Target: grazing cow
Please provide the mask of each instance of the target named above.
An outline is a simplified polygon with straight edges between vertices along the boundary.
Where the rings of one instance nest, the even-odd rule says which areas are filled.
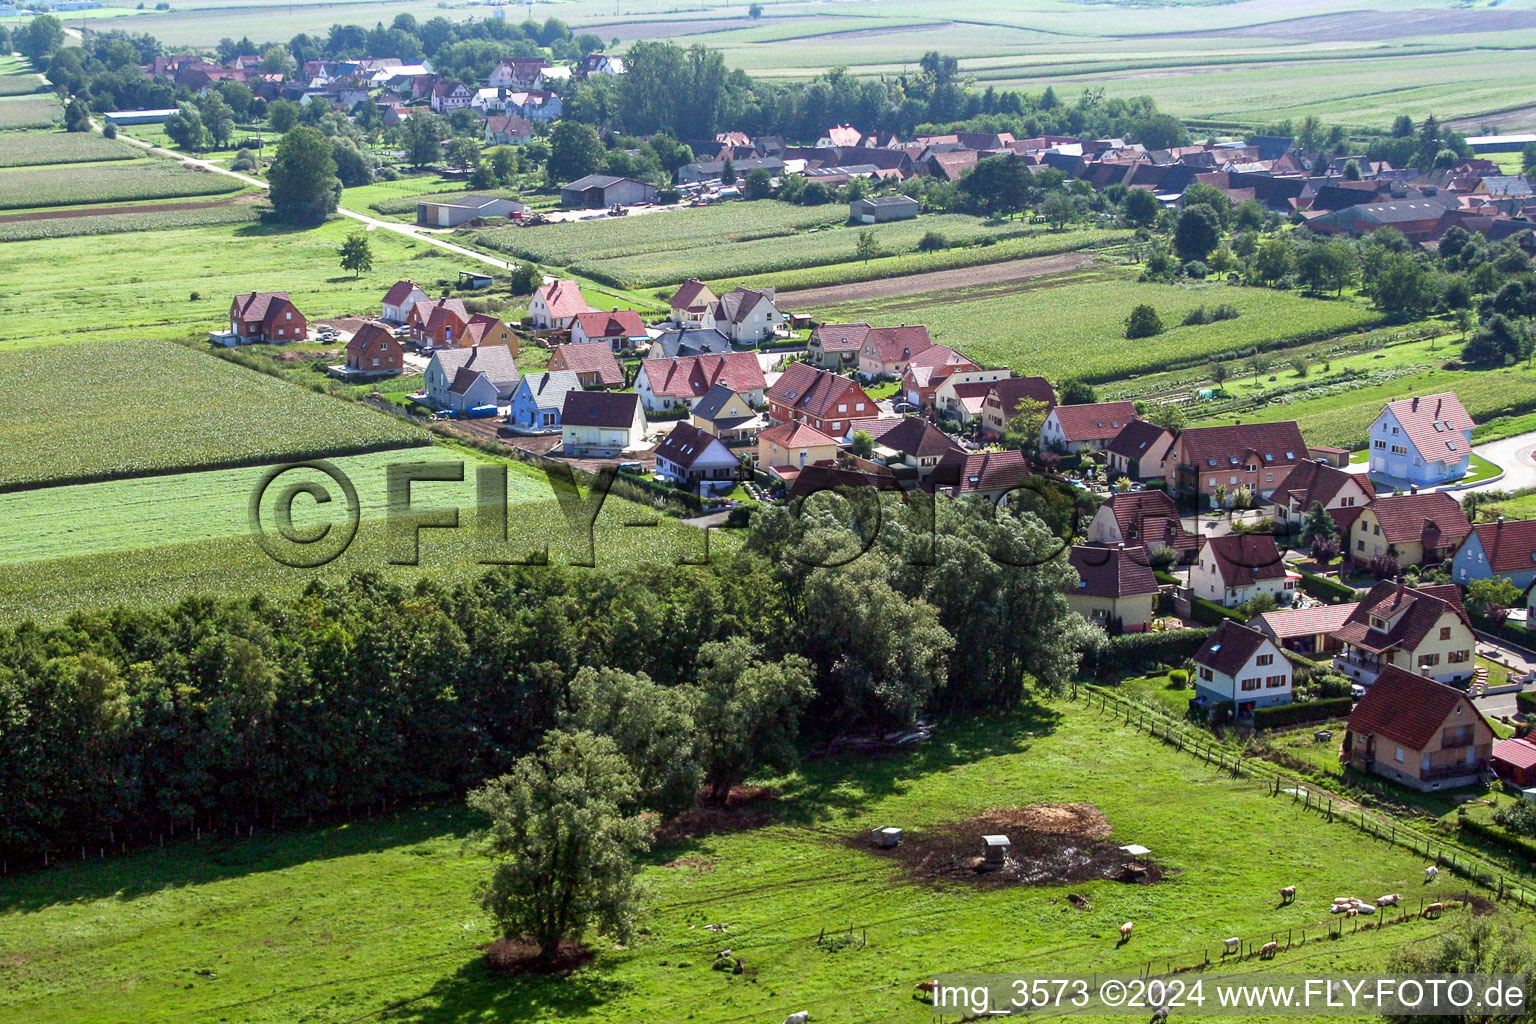
[[[1390,906],[1397,906],[1400,902],[1401,898],[1401,894],[1392,894],[1379,897],[1376,901],[1377,908],[1384,908]]]
[[[1231,937],[1224,940],[1225,949],[1223,955],[1231,954],[1238,951],[1242,942],[1239,937]]]
[[[1279,889],[1279,894],[1284,905],[1295,901],[1297,891],[1295,884]]]
[[[1423,911],[1423,917],[1438,918],[1443,910],[1443,904],[1439,902],[1434,902],[1426,906]]]
[[[1271,941],[1266,943],[1261,947],[1260,954],[1260,959],[1271,959],[1278,953],[1278,945],[1276,941]]]
[[[1426,883],[1432,882],[1437,878],[1439,871],[1438,867],[1434,865],[1426,867],[1424,874]]]
[[[931,980],[918,982],[915,987],[918,991],[926,993],[932,993],[937,987],[935,982]]]
[[[1122,941],[1128,940],[1131,936],[1134,925],[1130,920],[1121,925],[1119,931]]]
[[[733,954],[732,949],[726,949],[717,952],[716,957],[718,959],[730,958]]]

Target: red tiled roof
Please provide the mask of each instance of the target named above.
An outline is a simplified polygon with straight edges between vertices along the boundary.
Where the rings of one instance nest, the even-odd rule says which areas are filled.
[[[1082,585],[1070,591],[1095,597],[1120,598],[1158,593],[1158,585],[1149,563],[1145,548],[1106,547],[1078,545],[1071,548],[1068,561],[1079,575]]]
[[[1230,535],[1207,538],[1202,548],[1202,555],[1207,550],[1211,553],[1218,572],[1229,587],[1236,588],[1248,586],[1263,580],[1284,579],[1286,572],[1279,550],[1272,536],[1265,534]]]
[[[715,304],[718,300],[710,290],[698,279],[689,279],[679,287],[670,300],[670,307],[674,309],[683,309],[693,312],[700,312]]]
[[[1536,743],[1524,738],[1509,738],[1496,743],[1492,749],[1492,759],[1518,769],[1527,769],[1536,767]]]
[[[1384,581],[1375,585],[1345,622],[1334,634],[1341,641],[1376,652],[1383,652],[1396,647],[1409,651],[1416,650],[1446,613],[1454,613],[1470,631],[1473,627],[1461,604],[1459,592],[1453,584],[1412,589],[1400,583]],[[1384,630],[1371,626],[1372,617],[1385,620],[1391,624]]]
[[[408,278],[396,282],[386,294],[382,304],[398,306],[408,298],[412,292],[420,288]]]
[[[949,436],[920,417],[912,416],[905,419],[880,435],[878,444],[916,458],[940,457],[952,452],[964,451]]]
[[[1184,463],[1193,466],[1198,473],[1231,468],[1242,463],[1244,456],[1251,452],[1257,456],[1260,465],[1267,468],[1290,466],[1308,457],[1308,451],[1296,421],[1275,422],[1187,428],[1180,433],[1176,446],[1183,454]]]
[[[839,352],[858,351],[862,346],[871,328],[868,323],[845,323],[841,324],[824,324],[814,330],[811,337],[820,341],[823,352]]]
[[[933,347],[933,343],[925,325],[902,325],[895,327],[870,328],[866,335],[861,352],[869,354],[880,362],[893,362],[911,358]]]
[[[1536,520],[1510,520],[1476,525],[1470,528],[1480,542],[1490,571],[1496,574],[1505,574],[1529,570],[1536,566]]]
[[[633,337],[645,337],[647,332],[645,326],[638,313],[632,310],[615,310],[610,312],[592,311],[578,313],[575,318],[588,338]]]
[[[847,436],[851,437],[860,431],[868,433],[874,439],[878,441],[885,433],[904,422],[907,417],[901,416],[883,416],[879,417],[854,419],[850,421],[847,431]]]
[[[1319,605],[1308,608],[1280,609],[1264,613],[1251,620],[1249,625],[1257,628],[1260,623],[1268,627],[1265,631],[1282,640],[1297,637],[1311,637],[1323,634],[1333,633],[1343,625],[1358,606],[1357,601],[1334,605]]]
[[[1045,405],[1048,411],[1056,406],[1056,395],[1050,384],[1045,378],[1036,376],[1010,378],[993,382],[992,389],[998,397],[1003,417],[1005,421],[1016,415],[1020,402],[1027,397]]]
[[[1379,522],[1383,536],[1390,544],[1396,544],[1422,541],[1431,546],[1458,545],[1471,531],[1471,526],[1458,501],[1448,493],[1435,491],[1379,497],[1368,506]]]
[[[1351,480],[1357,482],[1362,489],[1368,501],[1375,497],[1374,487],[1366,474],[1354,474],[1308,459],[1296,464],[1285,477],[1280,480],[1271,496],[1271,502],[1287,506],[1293,496],[1302,502],[1302,509],[1310,509],[1315,502],[1327,506]]]
[[[1157,490],[1112,493],[1104,502],[1115,518],[1124,543],[1152,546],[1192,546],[1198,539],[1192,534],[1185,534],[1176,504],[1165,492]]]
[[[1416,450],[1429,462],[1456,462],[1469,455],[1469,443],[1461,432],[1471,430],[1475,424],[1454,393],[1445,392],[1425,396],[1404,399],[1387,403],[1386,410],[1391,412],[1402,426]]]
[[[1450,719],[1456,724],[1487,723],[1463,691],[1394,666],[1386,666],[1356,706],[1349,719],[1349,731],[1359,734],[1368,733],[1382,736],[1415,751],[1421,751],[1431,743]]]
[[[947,346],[934,344],[911,357],[909,366],[917,366],[930,368],[951,367],[966,365],[975,366],[970,360],[957,351]]]
[[[1056,406],[1054,413],[1068,442],[1108,440],[1116,436],[1125,424],[1136,418],[1134,404],[1128,401]]]
[[[461,324],[467,324],[469,317],[468,311],[461,300],[456,298],[418,301],[412,308],[411,315],[413,319],[422,323],[427,331],[435,333],[444,320],[449,319]]]
[[[789,421],[759,432],[757,436],[759,441],[768,441],[787,448],[832,445],[839,444],[838,440],[811,426],[799,421]]]
[[[1264,644],[1272,642],[1264,633],[1229,620],[1223,620],[1215,632],[1192,658],[1195,662],[1230,677],[1241,671]]]
[[[1022,451],[1006,451],[973,453],[953,452],[942,457],[927,482],[928,489],[941,490],[955,498],[973,493],[1010,490],[1030,479],[1031,475]]]
[[[571,370],[579,374],[597,372],[603,386],[618,386],[624,384],[624,374],[612,352],[606,344],[584,344],[568,344],[556,346],[551,355],[551,368]]]
[[[829,417],[840,402],[848,404],[848,409],[839,415],[857,416],[859,411],[853,407],[859,402],[863,402],[867,411],[875,411],[874,404],[857,384],[849,379],[817,368],[805,363],[792,363],[781,375],[767,393],[771,400],[820,419]]]
[[[254,292],[237,295],[234,301],[241,322],[259,321],[265,324],[275,320],[282,310],[292,305],[287,292]]]
[[[723,384],[733,391],[744,392],[767,388],[766,380],[755,355],[749,352],[726,353],[642,360],[641,367],[654,394],[665,397],[697,398],[703,396],[714,384]]]
[[[840,469],[832,465],[812,464],[799,469],[788,492],[788,498],[793,499],[807,497],[817,492],[845,487],[867,487],[885,491],[901,489],[893,476],[879,473]]]
[[[687,421],[679,421],[656,448],[655,454],[658,459],[664,458],[676,465],[686,469],[691,467],[718,439],[715,435],[695,426]]]
[[[465,328],[464,337],[469,339],[472,345],[480,345],[488,335],[500,329],[504,329],[505,325],[499,318],[488,314],[473,314]]]
[[[1152,445],[1161,441],[1171,433],[1164,428],[1145,420],[1135,419],[1124,425],[1106,447],[1107,451],[1127,459],[1138,459],[1145,455]]]
[[[377,321],[368,320],[353,334],[346,347],[348,356],[357,357],[361,356],[382,342],[386,344],[393,341],[393,333],[388,326]]]
[[[562,319],[592,310],[581,294],[579,284],[572,280],[556,280],[538,287],[536,294],[542,296],[552,318]]]

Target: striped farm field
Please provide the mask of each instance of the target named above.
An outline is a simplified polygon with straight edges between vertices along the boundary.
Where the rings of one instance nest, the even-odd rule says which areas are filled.
[[[107,139],[93,132],[34,132],[0,135],[0,169],[36,165],[80,163],[135,159],[139,152],[125,143]]]
[[[54,239],[212,225],[244,224],[259,220],[258,206],[242,197],[227,199],[161,203],[119,204],[96,207],[92,206],[56,207],[39,213],[0,215],[0,242],[11,242]]]
[[[43,168],[14,168],[0,172],[0,209],[22,209],[230,193],[244,188],[241,183],[227,176],[192,169],[174,161],[148,159],[128,161]]]
[[[63,108],[58,99],[50,93],[36,95],[0,96],[0,130],[44,128],[52,128],[62,120]]]
[[[25,395],[0,422],[0,490],[67,481],[82,482],[176,470],[259,463],[273,460],[360,452],[425,443],[425,432],[399,419],[241,368],[204,352],[170,342],[139,341],[40,347],[0,353],[0,371],[15,396]]]

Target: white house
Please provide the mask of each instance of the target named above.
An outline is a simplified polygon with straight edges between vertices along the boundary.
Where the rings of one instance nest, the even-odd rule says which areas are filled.
[[[638,395],[631,392],[587,391],[573,391],[566,394],[561,416],[562,447],[564,454],[604,457],[612,457],[637,446],[643,441],[647,428],[647,422]]]
[[[1133,402],[1118,401],[1054,407],[1048,414],[1041,427],[1041,447],[1047,449],[1059,449],[1069,453],[1085,450],[1101,450],[1110,444],[1127,423],[1137,418]]]
[[[426,292],[412,281],[407,279],[396,282],[387,292],[382,304],[382,319],[388,323],[405,324],[409,319],[411,311],[417,302],[430,301]]]
[[[1287,570],[1272,536],[1259,534],[1246,535],[1232,534],[1203,540],[1189,574],[1189,584],[1194,596],[1227,607],[1236,607],[1262,595],[1269,595],[1281,606],[1292,605],[1299,575]]]
[[[1291,703],[1293,677],[1291,663],[1267,635],[1259,631],[1229,620],[1223,622],[1192,659],[1196,667],[1194,683],[1197,695],[1211,702],[1232,701],[1239,717],[1248,716],[1255,708]]]
[[[687,421],[676,424],[656,449],[656,472],[677,485],[686,488],[698,487],[701,492],[731,490],[739,478],[740,461],[719,438]]]
[[[1434,486],[1459,480],[1468,472],[1471,449],[1472,420],[1454,393],[1447,392],[1387,402],[1370,429],[1369,473],[1420,486]]]
[[[465,348],[445,348],[435,351],[425,373],[427,401],[436,408],[460,410],[481,405],[501,405],[508,401],[519,383],[520,375],[510,351],[505,345],[488,345]]]
[[[738,344],[758,344],[773,337],[776,330],[784,324],[784,316],[774,303],[774,289],[770,288],[758,290],[738,288],[720,297],[714,316],[716,328]]]

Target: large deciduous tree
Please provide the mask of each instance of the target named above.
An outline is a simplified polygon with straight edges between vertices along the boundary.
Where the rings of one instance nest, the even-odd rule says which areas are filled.
[[[564,184],[601,170],[606,158],[606,150],[594,129],[588,125],[562,120],[555,125],[549,136],[550,153],[546,167],[546,174],[552,184]]]
[[[271,200],[276,218],[285,223],[304,226],[320,224],[337,208],[340,187],[330,141],[316,129],[307,125],[301,125],[288,132],[281,141],[268,173]]]

